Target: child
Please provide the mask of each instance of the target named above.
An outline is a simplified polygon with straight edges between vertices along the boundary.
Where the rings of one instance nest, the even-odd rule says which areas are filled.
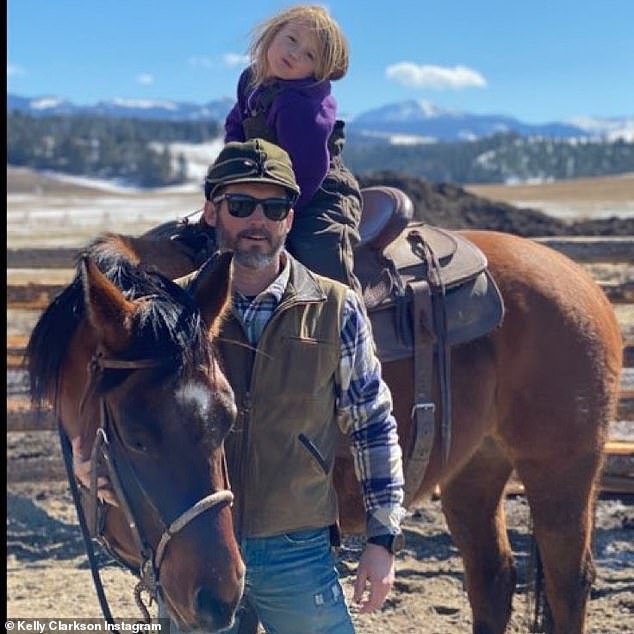
[[[360,292],[359,284],[353,273],[353,248],[359,239],[358,228],[361,210],[361,197],[357,180],[343,164],[341,154],[344,142],[343,122],[336,120],[336,102],[331,93],[330,81],[344,77],[348,67],[348,46],[339,26],[321,6],[299,5],[286,10],[255,27],[250,48],[251,66],[241,74],[237,92],[238,99],[225,122],[225,142],[244,141],[249,138],[260,137],[283,147],[290,155],[301,193],[295,205],[294,225],[287,239],[287,248],[297,259],[316,272],[340,281]]]

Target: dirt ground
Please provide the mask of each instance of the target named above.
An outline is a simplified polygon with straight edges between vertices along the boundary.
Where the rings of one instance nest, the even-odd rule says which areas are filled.
[[[98,617],[100,613],[67,485],[62,482],[9,484],[7,495],[7,613],[9,617],[67,618]],[[383,610],[375,615],[352,615],[359,634],[413,633],[442,634],[470,632],[470,612],[463,586],[463,571],[460,558],[448,534],[438,501],[431,500],[405,522],[406,547],[398,557],[396,585]],[[621,634],[634,631],[634,505],[617,499],[604,499],[599,502],[594,547],[598,572],[589,607],[589,632],[593,634]],[[528,514],[525,498],[517,497],[507,500],[509,533],[518,568],[518,584],[510,633],[527,632],[528,605],[526,591],[527,565],[529,557]],[[132,593],[135,580],[130,573],[111,563],[105,566],[103,574],[106,591],[115,618],[140,618]],[[361,548],[359,538],[348,538],[339,554],[339,567],[347,597],[351,596],[354,573]],[[100,558],[104,563],[109,560],[102,554]]]

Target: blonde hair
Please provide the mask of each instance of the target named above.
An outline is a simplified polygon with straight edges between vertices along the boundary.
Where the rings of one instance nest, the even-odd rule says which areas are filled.
[[[268,71],[267,52],[271,43],[281,28],[291,22],[298,22],[303,24],[314,31],[319,47],[317,54],[315,76],[317,81],[341,79],[348,70],[349,56],[348,45],[345,37],[338,24],[329,14],[325,8],[315,5],[297,5],[287,9],[257,25],[252,31],[249,52],[253,69],[252,86],[258,86],[266,80]]]

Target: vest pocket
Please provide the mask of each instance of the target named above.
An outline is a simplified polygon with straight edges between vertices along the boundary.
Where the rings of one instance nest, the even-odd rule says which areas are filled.
[[[328,465],[316,446],[303,432],[298,435],[298,439],[311,455],[321,468],[324,474],[328,474]]]

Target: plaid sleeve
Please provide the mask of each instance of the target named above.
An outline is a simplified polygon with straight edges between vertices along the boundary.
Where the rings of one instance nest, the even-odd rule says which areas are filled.
[[[375,353],[371,334],[365,313],[356,294],[349,290],[344,307],[341,334],[341,359],[337,381],[338,393],[339,419],[342,430],[351,437],[355,471],[362,488],[367,517],[367,536],[398,532],[401,519],[406,511],[402,508],[404,483],[401,451],[398,441],[396,422],[392,414],[392,403],[390,391],[381,376],[381,365]]]

